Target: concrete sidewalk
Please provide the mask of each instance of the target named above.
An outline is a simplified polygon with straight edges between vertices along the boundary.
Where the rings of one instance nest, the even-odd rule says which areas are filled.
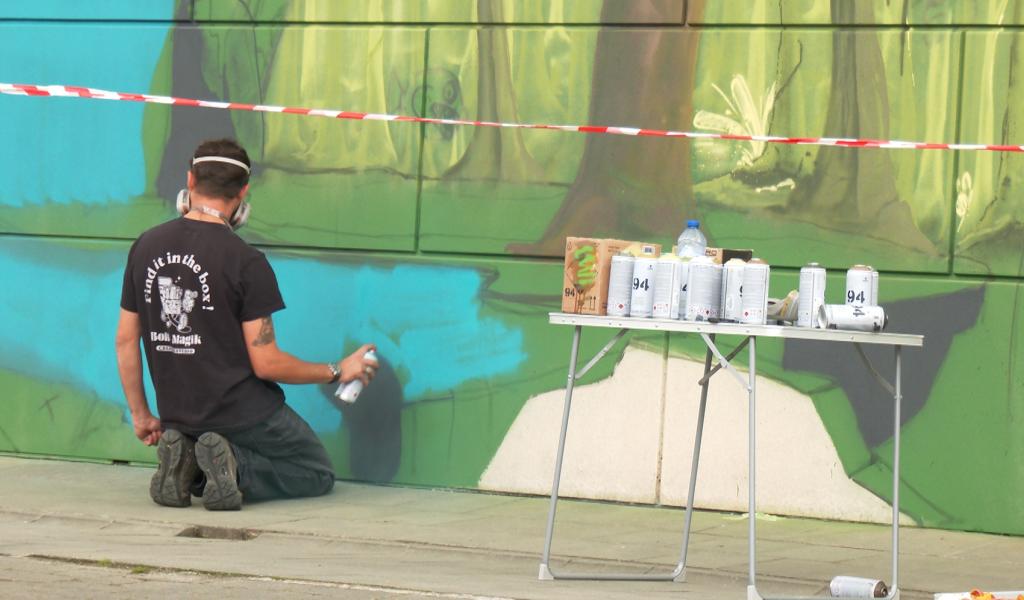
[[[740,515],[695,512],[686,583],[537,581],[548,506],[548,499],[356,484],[339,482],[332,494],[321,498],[246,505],[241,512],[213,513],[200,506],[177,510],[158,506],[147,497],[150,468],[0,457],[0,598],[131,598],[173,594],[244,598],[342,597],[347,598],[435,597],[440,598],[746,598],[748,521]],[[891,584],[889,527],[791,518],[758,519],[758,587],[765,596],[823,594],[831,577],[842,574],[880,578]],[[655,572],[670,570],[678,560],[684,511],[566,500],[559,505],[551,567],[556,570]],[[905,528],[901,528],[900,583],[904,598],[931,598],[934,592],[1024,588],[1024,538]]]

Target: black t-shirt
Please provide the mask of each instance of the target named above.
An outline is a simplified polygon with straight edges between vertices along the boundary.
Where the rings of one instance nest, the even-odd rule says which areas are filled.
[[[256,377],[246,348],[241,323],[267,316],[284,307],[275,275],[263,253],[250,246],[223,224],[178,218],[144,232],[131,247],[124,276],[121,307],[139,315],[143,345],[157,397],[156,403],[163,426],[197,434],[209,430],[227,431],[246,428],[265,419],[284,403],[284,394],[279,385]]]

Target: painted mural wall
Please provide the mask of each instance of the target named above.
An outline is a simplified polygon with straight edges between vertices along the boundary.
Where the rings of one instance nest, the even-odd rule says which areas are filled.
[[[901,503],[905,521],[932,527],[1024,534],[1024,379],[1021,287],[1024,283],[1023,158],[1018,154],[828,148],[336,120],[130,103],[2,96],[0,100],[0,282],[0,389],[4,389],[0,452],[153,463],[156,453],[135,440],[117,377],[113,345],[121,277],[128,245],[142,230],[171,218],[192,149],[203,138],[235,136],[254,158],[253,217],[242,235],[268,253],[289,308],[276,316],[281,347],[310,360],[328,360],[372,340],[387,365],[355,406],[335,405],[328,387],[286,386],[288,399],[325,441],[341,478],[367,481],[548,493],[572,332],[545,322],[557,307],[566,235],[607,236],[672,244],[686,218],[699,218],[712,245],[753,248],[773,266],[772,297],[796,288],[799,266],[814,259],[830,269],[828,301],[839,302],[847,266],[869,262],[882,272],[881,298],[895,331],[925,334],[925,348],[905,354]],[[1024,33],[1024,0],[759,0],[743,3],[714,0],[335,1],[323,0],[28,0],[0,6],[0,81],[71,85],[241,102],[502,121],[598,124],[729,133],[1024,144]],[[849,349],[766,339],[759,345],[759,506],[767,512],[885,522],[891,493],[892,406]],[[684,505],[704,345],[683,335],[630,335],[577,387],[562,489],[572,496]],[[696,506],[743,511],[746,499],[746,405],[744,391],[729,378],[713,383]],[[613,333],[585,333],[582,356],[595,353]],[[890,354],[868,353],[885,374]]]

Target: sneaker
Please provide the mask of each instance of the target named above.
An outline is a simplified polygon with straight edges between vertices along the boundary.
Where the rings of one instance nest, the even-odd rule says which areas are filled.
[[[202,497],[205,508],[209,510],[240,510],[242,502],[242,496],[237,483],[237,463],[228,441],[218,433],[208,432],[199,436],[195,452],[199,468],[203,471],[206,477],[206,483]]]
[[[198,473],[198,469],[193,440],[176,430],[168,429],[162,433],[157,449],[158,467],[151,480],[150,491],[151,498],[158,504],[170,507],[187,507],[191,505],[190,486]]]

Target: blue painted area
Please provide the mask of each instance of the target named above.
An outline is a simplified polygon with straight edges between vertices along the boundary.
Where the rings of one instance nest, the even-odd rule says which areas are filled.
[[[499,320],[480,316],[479,295],[483,280],[474,269],[430,266],[402,265],[391,267],[336,265],[305,259],[270,257],[288,308],[273,317],[280,347],[307,360],[332,360],[364,343],[376,343],[380,355],[390,361],[403,380],[405,398],[413,401],[433,393],[442,393],[467,381],[512,372],[526,359],[522,331],[509,329]],[[319,430],[332,430],[338,422],[337,411],[326,404],[319,386],[286,386],[289,402]]]
[[[36,19],[98,19],[151,20],[168,20],[173,16],[174,0],[11,0],[0,4],[0,17],[5,18]]]
[[[405,397],[412,401],[446,391],[469,380],[511,373],[525,360],[522,331],[507,328],[500,320],[480,316],[479,297],[483,280],[474,269],[405,265],[389,267],[328,264],[309,258],[271,258],[288,308],[274,316],[280,347],[301,358],[314,361],[335,359],[365,342],[374,342],[403,379]],[[117,373],[113,342],[127,245],[99,244],[88,250],[39,241],[0,237],[0,281],[4,281],[4,292],[0,297],[0,367],[41,379],[69,384],[103,400],[125,406]],[[319,431],[335,430],[341,415],[325,398],[323,386],[285,386],[289,403]],[[148,398],[154,399],[152,388],[147,389]]]
[[[0,345],[0,367],[48,381],[71,385],[103,400],[125,405],[118,376],[113,341],[118,319],[121,282],[127,248],[87,251],[97,270],[84,270],[67,266],[78,261],[83,250],[40,242],[8,239],[0,247],[0,278],[4,283],[4,292],[0,297]],[[155,397],[149,388],[149,399]],[[9,251],[16,245],[16,252]]]
[[[139,103],[65,98],[28,97],[0,95],[0,120],[4,125],[4,138],[0,150],[0,205],[15,206],[78,202],[90,204],[127,203],[147,189],[142,137],[143,104]],[[74,24],[0,23],[0,54],[3,65],[1,78],[5,83],[62,84],[132,92],[149,92],[157,62],[167,40],[169,28],[167,24]],[[172,7],[167,2],[166,11],[169,19]]]

